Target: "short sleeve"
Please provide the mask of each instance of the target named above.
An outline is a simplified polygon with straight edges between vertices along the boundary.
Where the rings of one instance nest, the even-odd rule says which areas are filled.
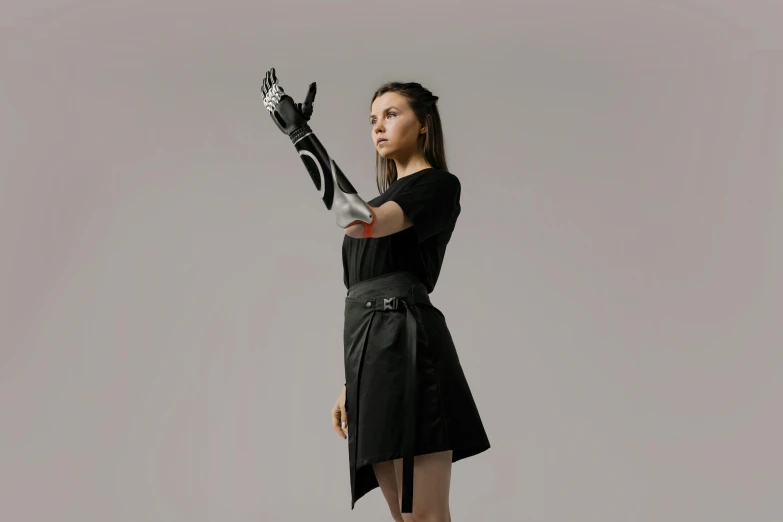
[[[406,216],[412,222],[420,243],[444,231],[453,229],[460,211],[460,203],[461,185],[459,179],[453,174],[443,171],[435,171],[421,175],[408,184],[398,193],[389,199],[395,201],[401,208]]]

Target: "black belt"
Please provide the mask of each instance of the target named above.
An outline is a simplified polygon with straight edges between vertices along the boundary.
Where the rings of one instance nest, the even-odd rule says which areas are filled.
[[[404,307],[406,315],[406,350],[407,358],[406,379],[404,399],[404,417],[403,446],[402,450],[403,456],[402,504],[401,513],[412,513],[416,422],[416,413],[417,355],[416,351],[417,325],[415,317],[410,311],[410,306],[416,306],[413,296],[398,297],[385,298],[368,299],[365,307],[380,311],[397,310]],[[355,443],[354,452],[359,445]]]
[[[406,350],[407,358],[404,399],[404,423],[402,448],[403,460],[402,500],[401,507],[401,513],[412,513],[413,503],[415,440],[416,431],[417,361],[417,324],[415,315],[411,311],[411,307],[417,307],[417,302],[424,305],[430,305],[428,293],[423,285],[417,277],[407,272],[397,272],[374,278],[376,283],[380,283],[383,287],[383,282],[389,280],[402,280],[409,288],[408,294],[403,296],[377,297],[378,298],[366,297],[365,308],[377,311],[390,311],[403,310],[406,314]],[[358,442],[354,446],[353,464],[355,465]],[[349,297],[355,287],[364,284],[360,282],[349,289]],[[353,297],[354,301],[359,301],[363,298]],[[367,279],[366,283],[373,284]]]

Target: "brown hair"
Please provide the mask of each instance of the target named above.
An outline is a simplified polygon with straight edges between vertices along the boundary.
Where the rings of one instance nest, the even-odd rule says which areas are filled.
[[[416,82],[390,82],[381,86],[374,94],[371,101],[371,106],[375,99],[388,92],[395,92],[405,97],[417,118],[427,130],[425,135],[419,138],[419,148],[424,154],[426,161],[435,168],[442,170],[447,170],[442,126],[437,105],[438,96],[433,95],[431,91]],[[376,149],[376,182],[379,193],[383,193],[397,178],[397,172],[395,162],[382,157]]]

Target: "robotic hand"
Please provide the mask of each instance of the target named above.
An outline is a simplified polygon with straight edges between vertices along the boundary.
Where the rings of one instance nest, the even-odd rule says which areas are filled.
[[[313,103],[316,92],[316,82],[310,84],[304,103],[295,103],[291,97],[286,94],[276,78],[275,69],[271,68],[266,74],[261,89],[265,106],[278,128],[291,139],[321,196],[326,208],[334,212],[337,225],[343,228],[359,223],[364,225],[363,238],[371,237],[376,220],[376,215],[373,209],[359,197],[356,191],[334,161],[328,154],[307,123],[313,111]]]

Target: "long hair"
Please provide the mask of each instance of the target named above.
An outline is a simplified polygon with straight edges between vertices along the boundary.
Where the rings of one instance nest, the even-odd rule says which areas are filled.
[[[388,92],[395,92],[405,97],[415,115],[421,124],[426,127],[426,134],[418,138],[420,151],[424,154],[426,160],[433,167],[444,171],[448,170],[446,162],[443,132],[441,121],[437,105],[438,96],[433,95],[431,91],[416,82],[390,82],[381,86],[373,95],[370,106],[375,99]],[[395,162],[382,157],[376,149],[376,182],[379,193],[383,193],[391,183],[397,180],[397,171]]]

